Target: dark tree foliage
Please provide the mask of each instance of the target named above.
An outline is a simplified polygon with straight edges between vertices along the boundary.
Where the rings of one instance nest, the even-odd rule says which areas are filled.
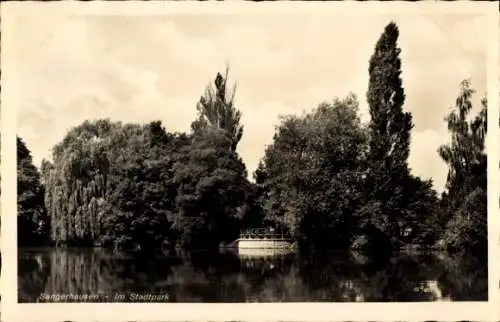
[[[249,182],[246,191],[245,200],[241,209],[240,214],[241,223],[240,224],[243,229],[250,228],[259,228],[266,227],[272,225],[272,223],[266,220],[263,202],[264,190],[262,184]]]
[[[130,157],[126,148],[131,148],[134,144],[130,144],[141,131],[141,127],[136,125],[123,125],[119,123],[113,123],[108,120],[98,120],[93,122],[86,121],[82,124],[71,129],[60,143],[53,148],[52,163],[45,160],[42,165],[43,180],[46,187],[45,202],[52,222],[51,231],[52,239],[59,244],[94,244],[102,232],[102,221],[106,204],[106,198],[110,190],[113,174],[116,169],[116,165]]]
[[[233,143],[223,130],[209,126],[203,131],[202,135],[196,136],[191,145],[182,148],[173,169],[174,173],[174,181],[178,188],[176,200],[176,204],[178,211],[173,220],[173,228],[180,232],[180,245],[187,248],[204,247],[212,248],[218,246],[220,242],[229,242],[235,240],[238,236],[240,225],[240,211],[244,201],[247,188],[246,170],[244,164],[235,152],[230,148]]]
[[[262,188],[263,207],[266,213],[266,219],[278,227],[285,228],[291,233],[306,247],[322,247],[347,245],[355,225],[353,211],[359,206],[362,183],[361,179],[364,171],[364,159],[367,146],[366,131],[361,125],[358,115],[358,102],[354,96],[350,96],[343,100],[336,99],[331,103],[323,103],[314,111],[301,117],[291,116],[285,117],[276,132],[273,144],[268,147],[263,160],[255,174],[257,185]]]
[[[18,214],[17,218],[18,228],[18,245],[23,246],[40,246],[48,241],[49,223],[44,204],[44,189],[40,181],[40,175],[37,168],[33,164],[31,153],[22,139],[17,136],[17,180],[18,198],[17,202]]]
[[[144,135],[138,138],[140,150],[130,153],[126,161],[118,167],[113,177],[112,191],[108,194],[103,225],[103,234],[101,241],[103,245],[121,249],[134,250],[152,250],[172,246],[175,242],[175,236],[172,232],[170,218],[175,211],[176,186],[173,181],[173,175],[172,167],[176,159],[176,152],[181,146],[189,144],[189,138],[183,134],[171,134],[164,131],[159,122],[152,122],[145,128]]]
[[[369,224],[377,228],[387,236],[393,246],[400,247],[406,243],[411,242],[411,236],[416,233],[415,225],[428,220],[426,216],[432,215],[437,198],[432,190],[432,185],[410,175],[408,164],[411,131],[413,127],[411,113],[403,111],[405,96],[401,78],[401,61],[399,57],[401,51],[397,44],[399,30],[395,23],[390,22],[386,27],[377,43],[369,64],[369,85],[367,97],[371,119],[369,125],[370,147],[367,160],[369,169],[366,184],[365,204],[359,211],[358,215]],[[415,196],[423,198],[418,200]]]
[[[460,93],[456,100],[455,107],[446,118],[448,128],[451,133],[451,143],[440,147],[439,154],[449,167],[446,188],[446,214],[451,218],[447,225],[447,229],[442,241],[450,250],[466,250],[486,252],[487,238],[487,157],[485,147],[485,139],[487,131],[487,103],[485,99],[482,100],[482,107],[478,114],[472,120],[468,120],[472,109],[472,99],[474,92],[469,81],[465,80],[461,84]]]
[[[375,52],[370,59],[369,66],[369,85],[367,97],[371,119],[369,126],[370,130],[370,146],[369,161],[377,166],[382,165],[403,175],[409,172],[407,163],[409,152],[411,130],[413,126],[411,114],[403,111],[405,96],[401,78],[401,61],[399,57],[401,50],[396,46],[399,35],[398,27],[393,23],[389,23],[375,46]]]
[[[235,151],[238,144],[243,134],[243,125],[240,124],[241,112],[234,107],[235,86],[230,90],[227,85],[228,75],[228,68],[224,76],[218,72],[214,81],[215,88],[212,84],[207,87],[205,93],[200,99],[197,105],[198,115],[198,119],[193,122],[191,127],[195,134],[210,126],[224,130],[224,133],[231,142],[230,149]]]
[[[70,130],[62,142],[55,147],[53,155],[54,163],[44,161],[42,168],[47,188],[45,199],[52,221],[52,239],[60,244],[79,245],[102,245],[118,248],[139,250],[160,248],[172,240],[168,216],[174,209],[175,188],[172,184],[172,168],[175,158],[175,152],[184,144],[190,144],[188,136],[167,133],[162,127],[160,122],[155,122],[145,125],[113,123],[108,120],[98,120],[93,122],[86,122]]]

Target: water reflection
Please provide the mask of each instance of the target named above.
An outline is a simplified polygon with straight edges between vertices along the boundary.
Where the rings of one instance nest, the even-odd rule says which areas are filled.
[[[152,258],[118,254],[103,249],[21,249],[19,253],[19,278],[18,293],[20,302],[61,301],[102,301],[220,302],[336,301],[468,301],[487,300],[487,281],[486,266],[472,258],[456,257],[432,253],[406,254],[386,259],[365,257],[359,254],[330,253],[325,255],[306,256],[296,253],[267,254],[207,253],[169,254]],[[88,298],[63,296],[55,299],[54,294],[88,295]]]

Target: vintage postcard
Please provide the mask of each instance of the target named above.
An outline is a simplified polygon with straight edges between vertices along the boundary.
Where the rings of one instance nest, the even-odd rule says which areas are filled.
[[[499,288],[498,133],[499,28],[497,8],[493,3],[243,3],[168,3],[164,2],[26,3],[2,3],[2,318],[8,321],[209,320],[330,321],[363,320],[388,321],[461,320],[498,321]]]

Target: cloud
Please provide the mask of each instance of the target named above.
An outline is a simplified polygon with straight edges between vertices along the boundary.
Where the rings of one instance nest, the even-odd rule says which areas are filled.
[[[438,150],[440,146],[447,143],[448,137],[436,131],[427,129],[419,132],[414,131],[412,134],[412,139],[409,163],[413,173],[419,176],[423,179],[433,179],[435,188],[440,192],[443,191],[446,180],[447,166],[440,158],[438,154]]]
[[[245,162],[249,176],[256,170],[259,160],[264,156],[265,151],[265,147],[272,143],[273,136],[275,132],[275,127],[280,123],[280,116],[290,114],[290,107],[284,104],[276,101],[264,104],[257,110],[251,113],[243,113],[242,118],[244,126],[244,134],[238,146],[238,152]],[[241,106],[242,110],[250,110],[245,108],[247,106]]]

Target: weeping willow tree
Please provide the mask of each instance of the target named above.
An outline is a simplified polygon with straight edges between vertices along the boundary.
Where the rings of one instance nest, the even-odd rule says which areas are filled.
[[[42,164],[42,174],[44,183],[46,187],[45,202],[51,221],[51,239],[63,244],[93,244],[101,233],[101,224],[106,202],[106,196],[112,187],[114,170],[128,155],[125,151],[130,150],[130,141],[135,137],[142,134],[142,125],[123,125],[119,122],[113,124],[108,120],[100,120],[92,122],[86,121],[79,126],[72,128],[61,142],[53,148],[53,163],[44,160]]]
[[[228,88],[227,83],[229,70],[227,67],[224,75],[217,73],[214,83],[215,87],[212,85],[207,86],[205,93],[200,99],[197,105],[198,119],[193,122],[191,126],[194,133],[199,133],[208,126],[224,130],[227,136],[231,141],[230,149],[234,152],[243,134],[243,125],[240,124],[241,112],[234,107],[235,86],[231,89]]]
[[[449,166],[446,188],[447,212],[451,218],[448,223],[443,239],[448,248],[455,249],[485,250],[487,243],[487,158],[485,147],[485,140],[487,132],[487,103],[485,98],[481,102],[482,106],[478,114],[471,119],[470,115],[473,108],[472,98],[475,92],[472,88],[469,79],[461,83],[459,95],[456,100],[455,107],[446,118],[447,125],[451,135],[451,143],[440,147],[439,152],[440,156]]]
[[[86,121],[80,125],[71,129],[64,138],[53,150],[53,162],[44,160],[42,166],[43,179],[46,187],[45,202],[52,223],[51,230],[51,238],[59,244],[74,245],[99,245],[120,248],[152,248],[162,245],[165,240],[169,238],[169,225],[167,215],[173,212],[176,187],[171,182],[171,169],[177,148],[191,142],[187,135],[167,133],[159,121],[146,124],[124,124],[107,120],[98,120],[92,122]]]

